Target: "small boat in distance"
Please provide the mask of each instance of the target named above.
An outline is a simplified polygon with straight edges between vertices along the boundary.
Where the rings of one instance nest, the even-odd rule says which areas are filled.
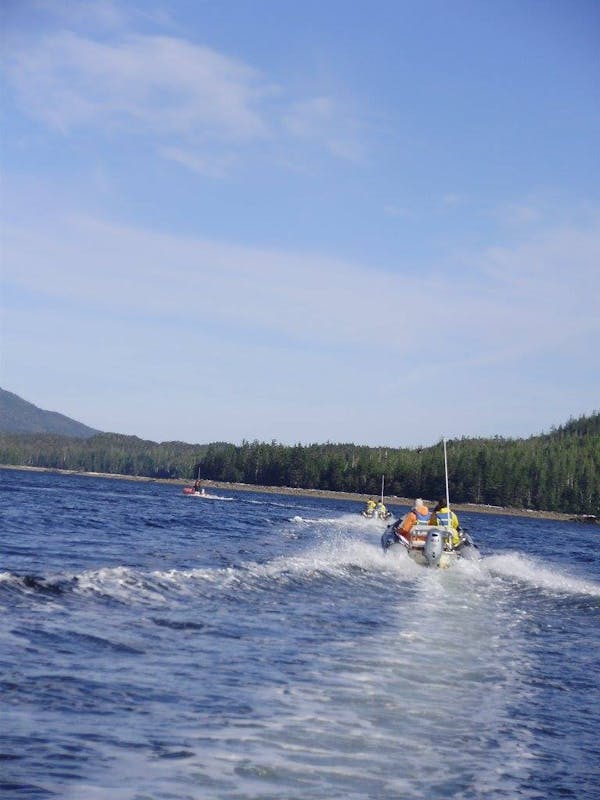
[[[233,497],[229,497],[212,494],[207,492],[203,489],[199,491],[194,491],[194,489],[190,487],[185,487],[183,490],[183,494],[189,497],[192,497],[209,500],[213,500],[230,501],[234,499]]]
[[[382,474],[381,493],[380,500],[376,503],[371,499],[366,504],[365,508],[360,512],[362,516],[368,519],[385,520],[391,519],[392,515],[387,509],[383,501],[384,495],[384,482],[385,476]]]
[[[418,522],[412,526],[408,532],[403,530],[401,526],[403,519],[388,527],[381,538],[381,544],[385,553],[392,547],[401,547],[415,563],[425,566],[440,568],[448,568],[460,558],[475,560],[480,558],[479,549],[465,529],[452,526],[453,515],[450,508],[446,443],[443,439],[446,488],[446,503],[442,517],[446,519],[447,524],[441,524],[439,516],[437,524],[429,524],[425,522]]]
[[[193,487],[186,487],[182,490],[184,494],[189,495],[204,497],[207,495],[201,481],[200,476],[200,464],[198,464],[196,478]]]
[[[193,487],[183,487],[183,494],[185,495],[191,497],[213,500],[231,500],[234,498],[226,497],[208,493],[205,489],[200,478],[200,465],[198,465],[197,474]]]
[[[190,496],[198,496],[203,497],[207,496],[204,488],[198,489],[191,487],[184,487],[183,494]]]

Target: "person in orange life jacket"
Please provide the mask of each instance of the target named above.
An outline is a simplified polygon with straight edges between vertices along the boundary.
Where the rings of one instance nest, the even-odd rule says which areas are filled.
[[[411,530],[416,523],[425,523],[429,522],[429,510],[421,498],[415,500],[413,508],[406,514],[404,518],[396,523],[395,530],[397,535],[403,535],[407,539]]]
[[[447,500],[444,498],[439,500],[433,511],[429,520],[429,525],[438,525],[452,528],[452,545],[456,546],[461,542],[460,531],[460,526],[458,518],[456,514],[448,508]]]

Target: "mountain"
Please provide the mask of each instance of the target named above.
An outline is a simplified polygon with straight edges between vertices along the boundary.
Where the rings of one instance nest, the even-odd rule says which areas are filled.
[[[0,388],[0,432],[16,434],[37,434],[48,433],[83,439],[92,437],[100,432],[62,414],[41,409],[19,397],[18,395]]]

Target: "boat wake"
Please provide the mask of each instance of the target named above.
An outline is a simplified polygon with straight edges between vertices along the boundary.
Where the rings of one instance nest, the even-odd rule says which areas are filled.
[[[549,567],[519,552],[487,556],[478,561],[461,560],[442,576],[417,564],[402,551],[384,553],[370,531],[368,542],[362,535],[365,525],[349,532],[346,519],[308,520],[297,515],[288,522],[294,527],[321,527],[325,537],[299,554],[278,556],[265,562],[249,561],[226,567],[201,566],[188,569],[146,570],[128,566],[109,566],[76,574],[20,575],[9,572],[0,573],[0,595],[10,602],[10,595],[34,596],[43,602],[60,601],[64,595],[80,595],[124,604],[163,605],[192,595],[219,592],[267,591],[277,586],[305,584],[326,580],[350,583],[359,580],[389,588],[399,581],[445,586],[445,590],[457,582],[465,589],[501,581],[551,594],[600,598],[600,584]]]
[[[512,579],[531,587],[557,594],[568,595],[583,595],[600,598],[600,584],[571,575],[562,570],[542,565],[538,560],[519,553],[509,553],[486,557],[484,564],[487,570],[493,575],[508,579]]]
[[[57,598],[64,595],[94,596],[98,598],[127,604],[160,605],[198,593],[203,594],[236,589],[240,591],[271,590],[276,583],[281,588],[288,584],[309,583],[316,580],[350,580],[366,576],[370,582],[374,579],[384,580],[385,576],[418,574],[419,568],[406,558],[388,559],[376,544],[357,540],[340,534],[335,535],[298,555],[278,556],[264,563],[251,561],[228,567],[202,567],[187,569],[147,570],[126,566],[114,566],[85,571],[74,575],[61,574],[37,576],[0,573],[0,591],[5,595],[10,593],[47,599]]]
[[[233,497],[229,497],[217,495],[205,492],[204,494],[198,493],[186,493],[185,495],[186,497],[204,499],[209,500],[231,501],[235,499]]]

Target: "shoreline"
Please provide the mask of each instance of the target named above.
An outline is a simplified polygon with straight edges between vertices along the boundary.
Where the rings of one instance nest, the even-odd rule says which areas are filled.
[[[362,504],[375,495],[291,487],[277,487],[216,481],[201,479],[204,487],[236,491],[242,491],[343,500]],[[471,503],[452,503],[452,508],[460,511],[563,521],[583,521],[587,515],[576,515],[571,513],[482,505]],[[193,481],[186,479],[155,478],[139,476],[38,467],[9,465],[0,464],[0,469],[61,474],[103,478],[182,486],[188,485]],[[411,506],[415,498],[406,498],[393,495],[384,495],[384,501],[387,506]],[[437,502],[423,498],[430,508]]]

